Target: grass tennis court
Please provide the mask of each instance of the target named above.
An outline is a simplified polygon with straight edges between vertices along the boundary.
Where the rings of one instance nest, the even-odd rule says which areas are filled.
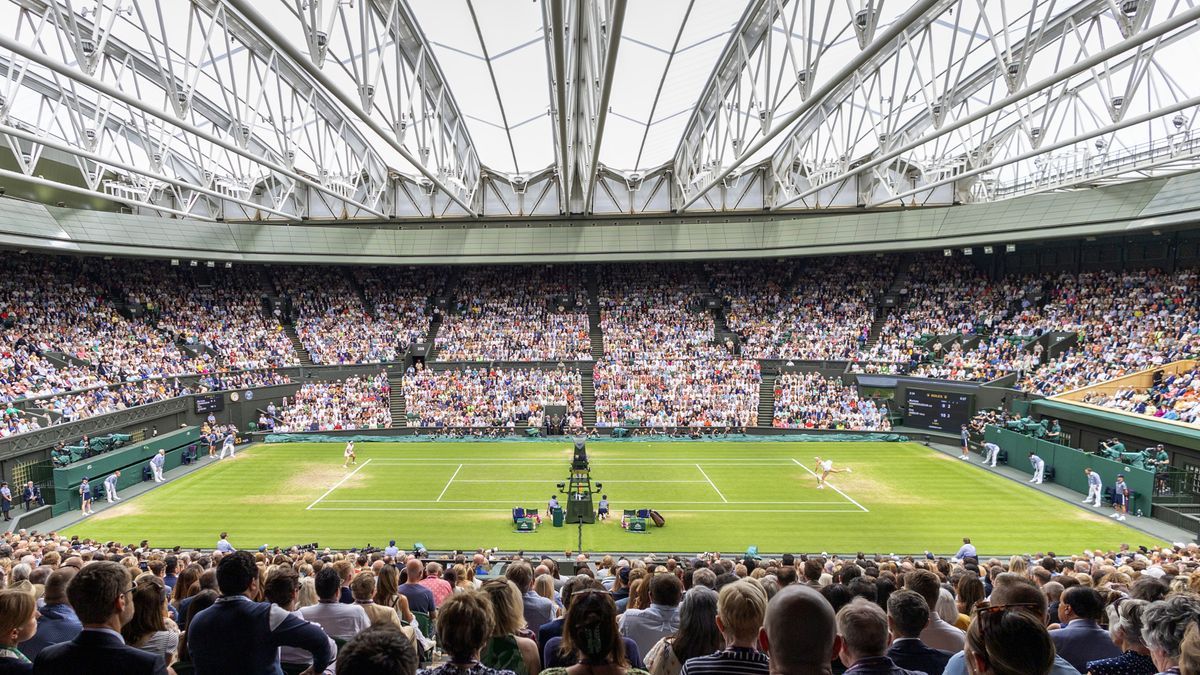
[[[742,551],[754,544],[763,552],[811,551],[884,553],[954,552],[963,536],[971,536],[982,554],[1080,550],[1162,542],[1108,520],[1108,510],[1085,510],[914,443],[619,443],[589,442],[593,481],[602,483],[616,515],[608,522],[584,526],[584,550],[656,552]],[[570,443],[363,443],[358,445],[358,465],[343,470],[342,443],[258,445],[95,515],[65,532],[101,540],[149,540],[156,546],[212,547],[223,529],[237,548],[318,543],[323,547],[383,546],[392,538],[404,549],[419,541],[431,549],[576,550],[576,527],[552,528],[545,514],[545,503],[568,474],[571,457]],[[624,532],[618,522],[622,508],[656,508],[666,517],[666,527],[639,534]],[[511,507],[537,507],[543,512],[543,526],[532,535],[513,532]],[[817,490],[813,472],[815,454],[854,471],[831,476],[832,489]]]

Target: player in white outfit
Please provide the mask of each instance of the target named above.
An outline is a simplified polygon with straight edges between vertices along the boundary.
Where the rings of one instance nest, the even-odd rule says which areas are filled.
[[[352,464],[356,465],[357,463],[356,453],[354,447],[354,443],[351,439],[346,445],[344,451],[344,455],[345,459],[343,468],[345,468]]]
[[[852,472],[849,467],[834,469],[832,460],[823,460],[819,457],[815,457],[817,467],[821,474],[818,478],[818,482],[817,489],[823,489],[828,476],[831,473]]]
[[[997,462],[998,454],[1000,449],[998,445],[989,441],[982,444],[985,452],[983,463],[995,467]]]
[[[1088,487],[1087,497],[1083,501],[1084,504],[1090,504],[1096,507],[1100,507],[1103,492],[1102,481],[1098,473],[1093,471],[1091,468],[1086,468],[1085,473],[1087,477]]]
[[[1034,453],[1030,451],[1029,456],[1029,460],[1033,469],[1033,477],[1029,482],[1036,484],[1041,484],[1044,479],[1044,474],[1045,464],[1044,460]]]

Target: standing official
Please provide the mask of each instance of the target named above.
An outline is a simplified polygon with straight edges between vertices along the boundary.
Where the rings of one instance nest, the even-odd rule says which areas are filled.
[[[235,452],[236,429],[232,424],[227,429],[218,459],[224,459],[227,452],[230,458],[234,457]]]
[[[1089,468],[1085,468],[1085,473],[1087,477],[1088,489],[1087,497],[1083,501],[1084,504],[1091,504],[1097,508],[1101,506],[1102,485],[1102,481],[1098,473]]]
[[[969,435],[970,437],[968,426],[964,424],[961,427],[961,451],[960,460],[969,460]]]
[[[985,456],[983,462],[985,464],[990,464],[991,467],[996,467],[998,456],[1000,449],[998,445],[989,441],[982,444],[985,452]]]
[[[1029,460],[1033,469],[1033,477],[1029,482],[1036,484],[1042,484],[1044,479],[1045,462],[1041,457],[1030,451],[1029,456]]]
[[[165,449],[160,449],[158,453],[150,460],[150,466],[154,481],[158,483],[164,482],[163,474],[163,470],[165,463]]]
[[[121,499],[117,494],[117,484],[121,474],[119,470],[118,470],[108,476],[104,482],[104,486],[107,502],[112,503]]]
[[[0,510],[3,514],[3,518],[6,522],[11,520],[10,513],[12,506],[12,494],[7,482],[0,482]]]

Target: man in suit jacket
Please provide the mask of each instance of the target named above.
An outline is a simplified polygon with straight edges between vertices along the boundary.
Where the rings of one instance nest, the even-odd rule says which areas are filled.
[[[893,637],[893,641],[886,654],[895,665],[906,669],[925,672],[929,675],[942,675],[946,665],[952,655],[951,652],[930,648],[918,638],[929,621],[929,607],[923,597],[913,591],[901,590],[890,595],[887,602],[887,614],[889,628]]]
[[[39,653],[34,662],[33,672],[38,675],[78,675],[82,670],[90,672],[120,673],[128,675],[166,675],[167,670],[163,657],[125,645],[120,630],[133,617],[134,609],[131,595],[133,587],[129,573],[117,562],[101,561],[85,565],[68,585],[67,596],[83,626],[82,632],[70,641],[46,647]]]
[[[1063,627],[1049,632],[1057,653],[1083,674],[1087,671],[1086,664],[1090,661],[1115,657],[1121,655],[1121,649],[1114,644],[1108,631],[1100,627],[1098,622],[1104,610],[1103,598],[1094,588],[1077,586],[1065,590],[1061,597],[1058,610],[1058,617]]]
[[[295,647],[310,653],[313,662],[312,671],[321,674],[334,658],[327,636],[320,626],[309,622],[271,603],[257,602],[250,599],[258,593],[259,576],[254,556],[246,551],[237,551],[222,558],[216,570],[216,580],[222,596],[214,605],[196,614],[188,626],[188,647],[197,675],[274,675],[280,672],[279,647]],[[336,593],[337,582],[334,578],[333,585]]]

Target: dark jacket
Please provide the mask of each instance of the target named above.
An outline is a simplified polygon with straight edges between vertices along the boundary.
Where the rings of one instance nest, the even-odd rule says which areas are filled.
[[[915,675],[920,672],[905,669],[898,666],[891,661],[891,659],[885,656],[861,659],[846,671],[846,675]]]
[[[1104,659],[1120,656],[1122,651],[1113,643],[1109,632],[1091,620],[1075,619],[1062,628],[1048,632],[1055,646],[1057,654],[1082,673],[1086,673],[1088,661]]]
[[[537,639],[540,654],[544,654],[546,646],[550,639],[562,636],[565,619],[555,619],[547,623],[542,625],[538,632]]]
[[[34,661],[33,672],[38,675],[77,675],[81,672],[98,673],[120,673],[124,675],[167,675],[166,666],[163,657],[125,645],[122,639],[108,631],[85,629],[71,641],[49,646],[43,649]]]
[[[60,603],[46,604],[40,611],[41,616],[37,620],[37,631],[33,637],[20,645],[21,652],[28,658],[32,660],[44,649],[51,645],[66,642],[75,638],[82,630],[82,625],[70,604]]]
[[[886,654],[894,664],[902,668],[924,672],[928,675],[942,675],[947,663],[952,655],[947,651],[930,648],[917,638],[902,638],[894,641]]]
[[[196,614],[188,628],[188,647],[197,675],[276,675],[279,671],[279,647],[288,646],[308,651],[312,655],[315,672],[322,672],[334,657],[328,638],[320,626],[306,621],[272,604],[254,602],[243,596],[222,597],[212,606]]]

